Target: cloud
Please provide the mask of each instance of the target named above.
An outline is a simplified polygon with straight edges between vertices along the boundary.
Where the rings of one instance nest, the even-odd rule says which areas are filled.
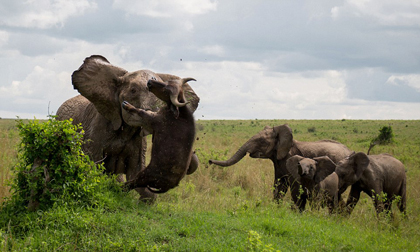
[[[0,47],[2,47],[2,46],[7,44],[9,39],[9,33],[6,31],[4,31],[0,30]]]
[[[26,1],[12,1],[2,2],[2,7],[0,7],[0,25],[4,25],[12,27],[34,28],[47,29],[56,26],[63,26],[64,23],[69,17],[82,14],[88,10],[96,9],[96,2],[85,0],[74,0],[70,1],[62,0],[28,0]]]
[[[420,28],[420,2],[416,0],[395,1],[389,0],[348,0],[341,6],[336,6],[331,9],[331,14],[334,19],[347,18],[352,18],[368,20],[372,23],[372,22],[377,25],[398,27],[403,26]]]
[[[411,102],[420,102],[420,91],[417,83],[418,79],[418,75],[401,75],[395,76],[381,69],[375,68],[366,68],[362,69],[350,70],[345,72],[345,80],[347,84],[348,96],[350,98],[357,99],[361,99],[373,101]]]
[[[198,79],[192,85],[202,99],[196,115],[205,119],[229,119],[282,118],[290,119],[343,118],[420,118],[417,112],[410,112],[407,107],[418,108],[420,103],[420,66],[418,44],[419,38],[419,1],[366,0],[362,1],[341,0],[301,1],[213,1],[209,0],[159,1],[112,0],[104,1],[80,0],[73,1],[55,0],[34,2],[3,1],[0,7],[0,63],[1,113],[12,113],[45,115],[50,100],[50,110],[55,111],[62,102],[77,94],[70,82],[71,73],[81,65],[84,58],[94,54],[104,55],[111,63],[131,71],[146,69]],[[41,88],[47,91],[38,92]]]
[[[152,17],[157,18],[164,18],[181,17],[184,15],[197,15],[204,14],[210,11],[215,11],[217,8],[217,1],[207,0],[164,0],[158,1],[136,0],[114,0],[113,7],[119,9],[126,11],[128,13],[136,15],[143,15]]]

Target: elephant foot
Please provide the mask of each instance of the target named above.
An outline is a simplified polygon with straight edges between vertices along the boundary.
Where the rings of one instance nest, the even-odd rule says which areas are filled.
[[[122,186],[122,191],[124,192],[128,192],[136,188],[134,185],[134,182],[132,181],[129,181],[125,182]]]
[[[137,188],[135,189],[140,196],[139,199],[139,201],[144,203],[148,205],[150,205],[154,204],[157,198],[157,195],[151,192],[146,188],[142,187],[144,188]]]

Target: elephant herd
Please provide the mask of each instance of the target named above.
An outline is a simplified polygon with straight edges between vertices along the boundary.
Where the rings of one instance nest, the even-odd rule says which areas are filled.
[[[291,128],[286,124],[274,127],[266,127],[243,144],[239,149],[230,159],[225,161],[209,160],[209,163],[221,166],[230,166],[235,164],[248,153],[251,158],[261,158],[270,159],[274,166],[274,199],[278,200],[282,198],[290,187],[292,199],[301,212],[305,210],[306,200],[316,200],[326,204],[331,212],[339,209],[342,193],[351,186],[350,192],[347,199],[345,211],[351,213],[359,199],[361,192],[365,192],[373,199],[377,213],[385,211],[389,212],[393,201],[398,200],[399,210],[405,214],[406,202],[406,177],[404,165],[398,160],[388,154],[368,155],[362,152],[355,153],[339,142],[328,140],[310,142],[296,141],[293,137]]]
[[[182,178],[196,171],[199,161],[192,149],[195,137],[195,126],[193,114],[199,104],[199,98],[187,82],[195,79],[143,70],[129,72],[124,69],[113,65],[101,55],[93,55],[85,59],[81,67],[72,74],[72,86],[81,94],[64,102],[57,111],[57,120],[64,120],[72,118],[74,124],[82,124],[86,141],[82,148],[94,162],[103,162],[108,174],[125,174],[127,182],[123,185],[126,190],[135,189],[140,195],[141,200],[152,202],[156,199],[156,193],[163,193],[177,186]],[[328,140],[308,142],[294,140],[291,128],[287,124],[274,127],[266,127],[243,144],[230,159],[225,161],[209,160],[210,165],[231,166],[238,162],[248,153],[251,158],[259,158],[270,159],[274,166],[274,199],[277,201],[283,198],[289,188],[295,205],[303,212],[307,200],[325,202],[331,213],[338,209],[342,200],[341,195],[347,188],[352,187],[347,198],[346,209],[350,214],[363,191],[373,198],[377,212],[390,211],[392,202],[398,198],[399,210],[405,214],[406,196],[406,176],[403,164],[388,154],[368,155],[361,152],[355,153],[339,142]],[[145,137],[152,133],[152,154],[149,166],[145,165],[147,143]]]

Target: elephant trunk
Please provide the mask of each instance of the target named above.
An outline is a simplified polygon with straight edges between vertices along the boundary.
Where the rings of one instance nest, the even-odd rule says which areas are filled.
[[[213,160],[209,160],[209,164],[215,164],[224,167],[230,166],[235,164],[241,160],[246,154],[249,148],[248,147],[249,144],[253,138],[249,139],[244,145],[241,146],[238,150],[229,160],[223,161]]]

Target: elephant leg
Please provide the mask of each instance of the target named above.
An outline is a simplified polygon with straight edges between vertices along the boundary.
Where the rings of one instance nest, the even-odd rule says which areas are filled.
[[[301,189],[301,185],[297,183],[296,183],[291,186],[291,193],[292,199],[295,204],[295,206],[300,210],[298,211],[302,212],[305,210],[307,198],[307,194],[303,191]]]
[[[386,200],[388,201],[384,202],[384,210],[386,214],[386,215],[390,215],[391,213],[392,204],[392,200]]]
[[[273,192],[274,200],[278,202],[283,199],[287,192],[289,185],[289,180],[288,176],[283,176],[279,178],[275,178]]]
[[[377,214],[379,214],[386,210],[388,204],[386,203],[388,202],[387,195],[382,192],[382,190],[372,190],[372,196]],[[380,192],[381,193],[376,193],[376,192]]]
[[[330,195],[328,196],[329,198],[328,202],[327,202],[329,210],[330,215],[331,214],[335,212],[339,205],[338,193],[336,193],[336,194],[332,196]]]
[[[356,186],[352,186],[347,201],[346,205],[346,209],[348,214],[352,214],[351,213],[356,205],[360,197],[361,190],[360,189],[355,187]]]
[[[399,195],[401,197],[398,203],[398,205],[400,212],[404,214],[405,217],[406,215],[406,182],[404,181],[400,190]]]

